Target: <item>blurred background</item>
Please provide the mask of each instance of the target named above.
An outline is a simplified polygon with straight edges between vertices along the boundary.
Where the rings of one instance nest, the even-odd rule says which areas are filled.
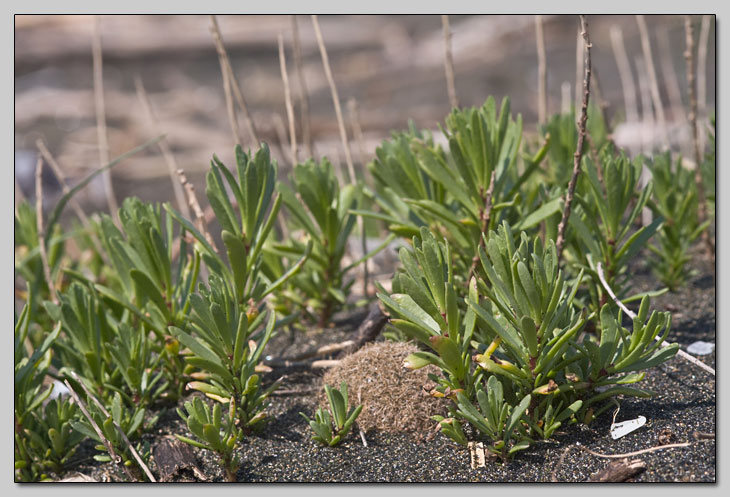
[[[15,164],[16,202],[25,197],[32,199],[39,138],[72,185],[101,164],[96,112],[103,106],[109,157],[115,157],[164,132],[175,166],[183,169],[203,199],[204,177],[213,153],[232,166],[234,141],[227,111],[223,79],[209,16],[183,15],[31,16],[15,16]],[[445,46],[442,15],[345,15],[318,16],[357,169],[369,162],[380,142],[412,121],[418,128],[431,129],[439,141],[438,125],[450,111],[444,63]],[[617,144],[633,154],[664,148],[664,129],[671,148],[690,158],[684,16],[644,16],[645,31],[636,16],[588,16],[594,74],[591,100],[601,103]],[[217,16],[223,42],[259,139],[269,144],[283,177],[291,167],[288,123],[277,37],[282,34],[288,79],[295,112],[299,160],[305,159],[302,123],[302,94],[306,95],[314,157],[328,156],[335,164],[345,161],[335,110],[310,16],[249,16]],[[481,106],[488,95],[511,98],[513,112],[521,113],[528,138],[539,130],[537,16],[449,16],[456,96],[461,106]],[[579,16],[540,16],[545,48],[548,115],[567,110],[576,103],[576,82],[582,86],[582,41],[578,44]],[[145,200],[174,200],[168,162],[154,145],[112,170],[112,184],[118,199],[134,194]],[[692,16],[697,53],[699,124],[705,127],[715,108],[715,18],[709,16]],[[108,208],[101,179],[82,191],[77,198],[91,210]],[[62,193],[54,172],[44,167],[44,202],[48,208]],[[100,42],[102,62],[96,85],[104,100],[95,100],[92,49],[94,39]],[[237,118],[243,148],[256,146],[239,110]],[[298,34],[300,57],[294,57],[294,23]]]

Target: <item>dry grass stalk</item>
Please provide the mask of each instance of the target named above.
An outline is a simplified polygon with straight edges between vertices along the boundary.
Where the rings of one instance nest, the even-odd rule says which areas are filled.
[[[331,93],[337,119],[340,136],[345,155],[346,163],[351,182],[355,182],[356,178],[349,144],[336,85],[332,74],[326,49],[318,21],[317,15],[312,15],[311,17],[322,60],[325,73]]]
[[[198,230],[202,233],[208,242],[217,253],[218,250],[214,241],[207,229],[206,222],[206,218],[205,214],[201,208],[196,196],[193,184],[188,181],[184,172],[182,169],[178,169],[176,172],[180,179],[180,182],[187,192],[188,198],[188,202],[194,213]]]
[[[574,106],[576,115],[581,104],[581,97],[580,90],[584,74],[584,41],[581,34],[581,30],[580,27],[577,31],[576,42],[576,66],[574,92]]]
[[[580,171],[580,165],[586,133],[587,114],[590,95],[591,63],[591,46],[588,30],[588,25],[585,15],[580,15],[581,27],[581,32],[584,42],[585,61],[584,62],[585,75],[583,81],[583,96],[580,117],[578,123],[579,130],[576,151],[574,155],[574,162],[572,174],[565,200],[565,204],[562,218],[558,228],[558,233],[556,245],[559,262],[562,257],[562,250],[565,239],[565,232],[569,218],[578,175]]]
[[[451,46],[451,35],[448,15],[443,15],[441,16],[444,39],[444,58],[445,71],[449,101],[451,108],[459,108],[459,102],[456,94],[455,83],[453,58]]]
[[[680,87],[677,73],[672,62],[672,56],[667,26],[659,25],[656,31],[659,53],[659,58],[663,81],[665,89],[669,98],[672,117],[673,122],[683,124],[686,120],[686,116],[682,100]]]
[[[623,39],[622,31],[619,26],[615,25],[611,27],[610,34],[614,56],[615,57],[621,83],[625,107],[626,121],[629,123],[635,123],[639,122],[638,107],[635,86],[630,63],[628,58]]]
[[[231,83],[231,71],[228,70],[227,57],[218,26],[215,15],[211,15],[211,29],[219,59],[221,69],[227,113],[231,130],[233,135],[234,143],[241,144],[242,142],[235,109],[232,96]]]
[[[359,118],[359,111],[356,99],[352,98],[348,100],[348,107],[351,127],[353,135],[357,144],[359,163],[362,167],[365,163],[364,141]],[[366,299],[369,294],[368,288],[369,284],[369,259],[362,263],[363,269],[363,294]],[[367,253],[367,241],[365,223],[361,221],[360,225],[361,231],[361,248],[363,256]]]
[[[686,48],[684,54],[686,62],[687,74],[687,79],[690,107],[688,117],[691,126],[694,150],[695,168],[695,178],[698,194],[698,220],[699,224],[704,223],[707,218],[707,211],[705,190],[702,175],[702,168],[703,158],[699,143],[697,120],[697,103],[695,82],[694,51],[694,41],[692,21],[690,15],[685,15]],[[715,247],[709,235],[709,229],[705,229],[702,233],[702,238],[705,245],[708,258],[713,266],[715,265]]]
[[[645,20],[643,15],[635,15],[639,28],[647,76],[657,122],[663,145],[666,150],[670,147],[667,132],[665,116],[658,85],[649,35]]]
[[[306,158],[313,158],[313,149],[311,129],[308,92],[304,76],[301,51],[301,46],[296,15],[290,15],[292,30],[292,36],[294,60],[297,75],[299,94],[300,111],[302,134],[302,138],[306,154]]]
[[[66,177],[61,168],[48,149],[42,139],[36,139],[36,145],[43,159],[51,168],[59,183],[64,194],[69,194],[70,189],[66,181]],[[72,197],[69,201],[69,203],[84,227],[88,227],[90,222],[88,217],[83,209],[76,199]]]
[[[535,15],[536,38],[538,61],[538,122],[541,126],[547,122],[547,80],[546,57],[545,44],[542,15]]]
[[[176,172],[179,168],[165,136],[163,139],[158,142],[158,146],[165,160],[172,185],[176,201],[178,207],[186,218],[190,219],[190,210],[186,201],[182,186],[176,178]],[[153,133],[157,136],[162,134],[158,121],[155,115],[148,95],[144,87],[141,77],[137,75],[135,78],[135,84],[137,95],[146,117],[153,129]]]
[[[37,228],[39,248],[43,271],[50,294],[54,303],[58,303],[58,296],[55,284],[51,275],[47,252],[45,243],[43,219],[43,200],[42,177],[42,171],[43,161],[40,155],[37,160],[35,172],[36,214]]]
[[[256,147],[260,146],[260,141],[253,121],[250,115],[247,104],[230,62],[230,59],[225,48],[219,26],[215,15],[211,15],[211,29],[221,65],[221,70],[227,72],[227,76],[224,74],[224,85],[227,78],[229,85],[229,89],[233,94],[244,117],[244,123],[251,139]]]
[[[105,104],[103,86],[103,67],[100,22],[100,18],[98,15],[94,17],[94,29],[92,41],[93,75],[94,96],[97,126],[97,134],[100,162],[102,165],[110,163],[110,155],[107,134]],[[106,170],[102,174],[107,201],[110,213],[116,224],[120,225],[118,213],[118,202],[114,192],[110,170]]]
[[[90,220],[81,206],[74,197],[70,197],[69,203],[85,229],[87,229],[95,249],[106,265],[110,263],[102,246],[97,234],[91,227]],[[60,185],[64,195],[69,193],[70,189],[66,181],[66,177],[61,168],[42,140],[38,139],[36,142],[36,146],[46,163],[50,166]]]
[[[490,222],[491,212],[493,205],[493,199],[492,199],[496,181],[496,167],[491,174],[489,186],[485,196],[484,207],[480,209],[480,218],[482,223],[481,230],[481,234],[486,235]],[[468,278],[467,279],[467,285],[469,285],[473,276],[475,275],[479,261],[479,256],[478,251],[473,258]],[[479,248],[484,248],[485,241],[483,235],[479,241]]]
[[[113,424],[116,429],[117,430],[128,447],[132,455],[143,470],[150,481],[156,484],[156,480],[149,469],[140,456],[126,435],[124,431],[117,422],[112,419]],[[111,418],[111,414],[106,409],[102,403],[90,392],[75,372],[71,372],[71,374],[75,380],[79,383],[87,395],[97,406],[107,418]],[[70,386],[67,381],[67,386]]]
[[[295,119],[289,82],[284,48],[283,37],[280,32],[278,35],[278,44],[280,67],[284,88],[286,109],[289,126],[289,133],[291,152],[291,159],[294,166],[298,161]]]
[[[636,318],[636,314],[625,306],[617,297],[606,280],[602,264],[599,262],[597,265],[597,273],[600,281],[604,289],[605,289],[609,296],[626,315],[632,319]],[[714,376],[715,374],[715,370],[701,361],[682,350],[679,348],[677,355],[706,371],[710,373]],[[662,348],[671,345],[666,342],[662,342]],[[659,340],[658,336],[654,339]]]
[[[651,154],[655,140],[654,140],[656,128],[655,123],[653,106],[651,96],[651,92],[649,88],[648,77],[646,73],[646,66],[642,56],[636,56],[635,63],[641,103],[641,127],[640,131],[642,143],[642,152],[647,155]]]
[[[569,114],[571,110],[571,84],[567,81],[563,81],[561,84],[561,114],[564,115]]]
[[[707,88],[706,77],[707,55],[711,20],[711,15],[703,15],[702,20],[698,43],[697,64],[697,98],[698,102],[697,115],[698,120],[701,124],[702,131],[707,123],[707,97],[706,92]],[[704,152],[705,148],[705,139],[706,137],[704,131],[698,134],[700,150]]]
[[[117,465],[121,465],[130,481],[136,481],[129,468],[121,464],[122,460],[120,456],[116,454],[116,452],[111,444],[103,434],[98,425],[90,414],[86,405],[80,398],[67,379],[63,381],[74,401],[87,419],[107,450],[113,462]]]

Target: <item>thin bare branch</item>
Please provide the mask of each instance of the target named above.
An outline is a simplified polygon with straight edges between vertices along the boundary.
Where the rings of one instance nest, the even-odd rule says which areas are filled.
[[[43,141],[40,138],[36,140],[36,146],[44,160],[51,168],[59,183],[64,194],[69,194],[70,189],[66,181],[66,177],[61,168],[48,149]],[[90,222],[88,217],[83,209],[76,199],[72,197],[69,201],[70,206],[71,206],[84,227],[88,227]]]
[[[98,425],[90,414],[86,405],[80,398],[67,379],[63,381],[73,399],[89,422],[106,449],[113,461],[117,465],[121,465],[131,482],[136,480],[129,469],[121,463],[122,459],[115,451],[112,445],[104,435]]]
[[[298,162],[295,118],[294,113],[288,75],[286,64],[285,52],[284,48],[283,37],[280,32],[278,35],[278,43],[280,67],[284,88],[286,108],[289,126],[289,134],[291,150],[292,164],[296,164]]]
[[[535,15],[536,38],[538,61],[538,122],[541,126],[547,122],[547,77],[545,44],[542,15]]]
[[[591,63],[591,46],[588,30],[588,25],[585,15],[580,15],[581,27],[581,32],[584,42],[585,61],[583,65],[585,70],[585,75],[583,81],[583,96],[580,117],[578,121],[578,137],[572,174],[568,187],[565,199],[565,205],[561,221],[558,227],[558,233],[556,245],[559,262],[562,257],[562,251],[565,239],[565,232],[569,218],[578,175],[580,171],[580,166],[586,132],[587,113],[590,95]]]
[[[364,141],[359,118],[359,111],[357,102],[355,98],[348,99],[348,107],[351,127],[353,135],[357,144],[359,163],[363,168],[365,162]],[[368,299],[369,273],[369,260],[363,261],[363,296]],[[364,257],[367,252],[367,236],[364,221],[360,223],[361,233],[361,249]]]
[[[231,86],[231,71],[229,71],[227,61],[227,55],[221,37],[216,18],[217,17],[211,14],[211,30],[218,55],[222,76],[227,113],[231,130],[235,144],[242,144],[240,131],[237,119],[237,115],[233,101]]]
[[[647,27],[643,15],[636,15],[637,24],[639,28],[645,64],[655,113],[663,146],[667,150],[670,146],[667,131],[663,105],[661,99],[656,73],[653,60],[653,56]]]
[[[459,108],[459,102],[456,94],[455,83],[453,58],[451,46],[451,37],[449,19],[449,15],[441,15],[444,39],[444,61],[448,95],[450,104],[452,108]]]
[[[690,445],[689,441],[684,443],[680,443],[663,445],[652,447],[645,449],[628,453],[607,455],[608,454],[602,454],[591,450],[584,446],[580,446],[581,449],[586,452],[597,457],[604,458],[615,458],[619,459],[624,458],[631,457],[650,452],[672,448],[686,447]]]
[[[626,315],[632,319],[636,317],[636,314],[626,307],[617,297],[606,280],[602,265],[599,261],[597,265],[597,272],[601,283],[603,287],[614,302]],[[677,355],[706,371],[715,376],[715,370],[701,361],[682,350],[680,348]],[[672,344],[665,341],[661,345],[662,347],[666,347]],[[659,341],[659,335],[654,339]]]
[[[318,21],[317,15],[312,15],[311,17],[321,56],[325,73],[331,92],[333,102],[335,109],[341,140],[345,155],[346,163],[351,182],[355,182],[356,178],[347,134],[341,109],[340,102],[336,86],[331,70],[326,49]]]
[[[702,20],[698,43],[697,62],[697,118],[700,125],[699,127],[701,131],[698,135],[700,151],[704,152],[706,135],[705,136],[704,128],[707,122],[707,114],[706,110],[707,104],[707,90],[706,75],[707,57],[711,15],[703,15]]]
[[[208,232],[206,224],[206,216],[201,208],[196,196],[193,184],[188,181],[183,169],[179,169],[175,172],[179,177],[180,182],[186,191],[188,196],[188,203],[195,216],[198,230],[202,233],[208,242],[217,253],[218,251],[216,245],[210,233]]]
[[[166,137],[158,142],[158,146],[165,160],[178,207],[186,218],[190,218],[190,210],[186,202],[182,186],[176,177],[176,172],[179,168],[177,164]],[[135,78],[135,84],[137,95],[146,117],[153,129],[154,136],[158,136],[162,134],[159,124],[154,112],[148,95],[144,87],[141,77],[138,74]]]
[[[656,128],[657,128],[654,117],[654,111],[649,86],[648,77],[646,73],[646,66],[642,56],[637,56],[634,61],[639,85],[639,92],[641,103],[641,126],[640,131],[642,146],[642,153],[650,155],[654,147]]]
[[[684,124],[686,121],[686,115],[682,101],[681,92],[677,73],[672,60],[672,55],[667,27],[664,24],[657,27],[656,33],[659,55],[659,59],[662,75],[663,83],[669,99],[672,118],[675,124]]]
[[[581,104],[581,94],[580,90],[584,76],[584,66],[585,62],[584,60],[585,54],[584,40],[582,37],[582,31],[579,27],[577,31],[576,42],[576,66],[574,92],[574,105],[576,116]]]
[[[694,148],[695,170],[695,180],[698,196],[698,223],[703,224],[707,218],[707,211],[705,191],[702,175],[702,168],[703,158],[699,143],[697,120],[697,103],[695,82],[694,51],[694,41],[692,20],[690,15],[685,15],[686,50],[684,54],[686,62],[688,91],[690,107],[688,117],[691,126]],[[702,233],[702,239],[705,245],[708,258],[713,267],[715,264],[715,247],[709,235],[709,230],[705,229]]]
[[[112,422],[115,427],[129,449],[132,455],[145,473],[150,481],[156,484],[156,480],[149,469],[140,456],[126,435],[124,431],[112,417],[101,402],[90,392],[75,372],[71,371],[71,375],[81,386],[87,395],[97,406],[104,415],[108,418],[112,418]],[[67,386],[70,386],[67,380],[66,381]]]
[[[304,76],[301,51],[301,46],[296,15],[290,15],[292,30],[292,37],[295,67],[297,75],[299,94],[300,112],[303,142],[307,159],[314,158],[313,153],[309,107],[309,101],[308,92]]]
[[[483,248],[485,244],[485,236],[487,236],[487,231],[489,227],[491,212],[493,205],[493,196],[496,180],[496,167],[491,174],[489,187],[484,198],[484,207],[480,208],[481,232],[484,236],[480,236],[478,248]],[[475,275],[480,258],[478,251],[473,257],[469,275],[467,279],[467,285],[469,285],[472,278]]]
[[[101,165],[110,163],[110,155],[107,135],[105,105],[103,86],[103,67],[100,22],[100,18],[98,15],[94,17],[94,30],[92,40],[92,50],[93,66],[94,96],[97,126],[97,135],[100,161]],[[118,213],[118,202],[114,192],[110,170],[106,170],[102,174],[108,206],[111,215],[117,225],[120,225]]]
[[[55,284],[51,275],[47,252],[45,242],[43,216],[43,199],[42,176],[42,171],[43,161],[40,155],[37,160],[35,172],[36,216],[39,248],[43,271],[49,291],[51,297],[54,303],[58,303],[58,296]]]
[[[628,58],[623,40],[622,29],[615,25],[611,27],[610,34],[612,43],[612,47],[617,66],[622,87],[625,107],[626,119],[627,123],[635,123],[639,122],[638,108],[634,80],[632,74],[631,66]]]

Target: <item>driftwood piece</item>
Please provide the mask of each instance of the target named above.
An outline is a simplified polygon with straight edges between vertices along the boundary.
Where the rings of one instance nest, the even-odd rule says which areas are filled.
[[[383,311],[378,302],[372,303],[368,314],[365,319],[359,327],[352,339],[352,344],[348,347],[342,350],[340,356],[346,355],[356,351],[366,344],[375,340],[389,319],[389,317]]]
[[[159,472],[162,483],[168,481],[171,476],[184,469],[191,469],[197,478],[206,482],[206,477],[198,467],[193,450],[191,446],[182,442],[175,438],[165,438],[153,449],[153,456]]]
[[[639,459],[630,460],[628,458],[614,461],[613,461],[605,468],[592,476],[587,480],[590,482],[625,482],[646,470],[646,463]]]

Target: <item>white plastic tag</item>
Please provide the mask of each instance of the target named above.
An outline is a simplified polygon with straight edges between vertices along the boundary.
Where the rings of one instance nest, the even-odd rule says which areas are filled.
[[[611,437],[615,440],[624,436],[634,431],[646,423],[646,419],[644,416],[640,416],[636,419],[625,421],[618,423],[613,423],[610,428]]]

